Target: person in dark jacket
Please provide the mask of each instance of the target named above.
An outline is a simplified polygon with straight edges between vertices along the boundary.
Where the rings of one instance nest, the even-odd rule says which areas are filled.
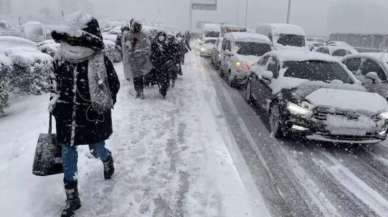
[[[116,73],[112,63],[103,53],[104,45],[98,22],[95,18],[81,13],[74,17],[71,23],[71,31],[52,31],[52,38],[61,45],[59,50],[56,55],[53,66],[54,76],[50,109],[56,120],[57,138],[58,143],[62,145],[62,153],[64,169],[64,185],[67,198],[66,205],[62,212],[61,217],[70,217],[74,216],[74,212],[81,207],[81,204],[78,192],[77,177],[77,146],[87,144],[89,147],[93,156],[101,160],[103,164],[104,179],[110,179],[114,172],[114,167],[112,154],[105,146],[105,141],[112,135],[112,123],[111,110],[116,101],[116,96],[120,88],[120,84]]]
[[[169,60],[168,65],[168,72],[171,83],[171,87],[173,87],[175,86],[175,82],[177,78],[178,72],[179,74],[180,58],[180,47],[176,40],[175,36],[171,35],[168,35],[167,38],[167,48],[166,48]]]
[[[153,77],[157,80],[159,87],[160,94],[165,98],[166,97],[169,86],[169,73],[168,75],[169,64],[173,62],[172,61],[169,55],[167,48],[167,35],[166,33],[161,31],[162,32],[158,32],[155,38],[152,42],[151,47],[151,60],[153,67]]]
[[[190,31],[186,31],[184,36],[185,42],[186,45],[190,52],[192,50],[190,45],[191,39],[191,35]]]

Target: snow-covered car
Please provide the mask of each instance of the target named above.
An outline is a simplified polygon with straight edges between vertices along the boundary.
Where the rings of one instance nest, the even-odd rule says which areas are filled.
[[[215,45],[212,50],[211,53],[211,62],[214,67],[218,70],[220,68],[221,62],[221,58],[222,42],[223,38],[218,38],[216,41]]]
[[[199,43],[200,55],[202,57],[209,57],[211,56],[211,52],[215,45],[217,39],[215,38],[205,38]]]
[[[358,53],[354,48],[345,46],[320,46],[322,47],[317,47],[312,50],[313,51],[321,53],[330,55],[334,57],[342,58],[342,57]]]
[[[279,23],[274,23],[270,24],[264,24],[257,27],[256,30],[257,33],[262,34],[268,37],[273,43],[276,49],[293,48],[300,48],[307,49],[306,44],[306,34],[303,28],[299,26],[295,25]]]
[[[363,86],[371,92],[375,92],[379,94],[388,100],[388,53],[358,53],[360,54],[350,55],[342,59],[342,61],[351,72],[362,82]]]
[[[312,140],[343,143],[370,144],[377,143],[386,139],[388,126],[388,105],[385,99],[376,93],[367,92],[353,74],[335,58],[330,56],[313,52],[291,51],[275,51],[267,54],[255,65],[249,78],[246,91],[246,100],[252,100],[269,114],[270,129],[275,137],[297,135]]]
[[[248,76],[250,72],[251,65],[257,62],[261,56],[268,52],[272,50],[272,42],[265,36],[260,34],[254,33],[250,33],[243,32],[239,33],[230,33],[226,34],[222,41],[221,58],[221,63],[220,70],[221,76],[225,77],[230,86],[239,86],[245,83]]]
[[[49,87],[48,80],[52,65],[52,57],[40,51],[35,43],[26,39],[17,37],[7,36],[0,36],[0,54],[7,56],[11,60],[12,70],[9,76],[10,82],[10,86],[13,90],[27,93],[38,94],[43,91],[47,91]]]

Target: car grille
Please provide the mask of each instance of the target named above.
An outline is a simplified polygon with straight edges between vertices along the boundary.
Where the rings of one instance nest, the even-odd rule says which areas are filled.
[[[347,117],[348,120],[358,120],[360,116],[361,115],[356,112],[354,112],[337,109],[326,107],[318,107],[314,109],[313,115],[315,119],[320,120],[322,121],[327,120],[328,115],[342,116]]]

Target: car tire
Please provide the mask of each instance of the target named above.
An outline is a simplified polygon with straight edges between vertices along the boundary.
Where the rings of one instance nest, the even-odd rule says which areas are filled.
[[[269,122],[271,134],[276,138],[280,138],[284,137],[284,133],[282,132],[281,119],[280,107],[279,106],[276,102],[273,106],[271,106],[269,118]]]
[[[230,87],[234,87],[234,78],[232,76],[231,70],[229,70],[229,72],[226,79],[227,79],[227,82]]]

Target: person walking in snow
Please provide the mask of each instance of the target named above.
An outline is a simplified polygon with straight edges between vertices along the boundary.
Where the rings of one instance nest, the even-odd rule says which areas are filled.
[[[180,48],[175,38],[176,37],[172,35],[168,35],[167,38],[167,48],[166,48],[168,56],[168,70],[169,78],[171,82],[171,87],[173,87],[175,86],[175,82],[180,69],[179,70],[180,62]]]
[[[81,207],[81,203],[78,191],[77,164],[77,146],[87,144],[93,156],[101,160],[103,167],[103,175],[106,180],[111,179],[114,172],[114,164],[112,154],[105,146],[105,141],[109,138],[112,133],[112,123],[111,110],[116,101],[116,96],[120,88],[120,84],[116,73],[112,63],[104,54],[103,50],[104,48],[103,40],[97,20],[88,14],[77,13],[71,21],[69,31],[53,31],[52,34],[53,39],[60,44],[60,48],[56,55],[53,66],[54,77],[52,89],[53,93],[50,104],[50,110],[56,120],[57,139],[62,148],[62,154],[64,169],[64,184],[66,195],[66,205],[61,214],[61,217],[70,217],[74,216],[74,212]]]
[[[190,51],[192,50],[190,45],[191,39],[191,35],[190,31],[186,31],[184,37],[186,46],[189,50]]]
[[[125,57],[123,60],[125,77],[128,79],[132,78],[134,83],[134,87],[136,92],[136,97],[144,99],[144,76],[151,71],[152,65],[150,61],[151,45],[149,40],[146,34],[142,30],[142,25],[139,21],[133,20],[131,22],[130,31],[126,31],[123,36],[123,50]]]
[[[129,27],[128,25],[124,25],[121,27],[121,31],[119,35],[118,33],[118,35],[115,42],[115,48],[120,52],[121,56],[123,56],[122,45],[122,39],[124,32],[129,31]]]
[[[167,35],[166,33],[161,31],[162,32],[158,32],[155,38],[152,43],[151,48],[151,61],[153,65],[153,71],[154,75],[153,77],[158,81],[159,89],[160,94],[165,98],[166,97],[169,86],[169,76],[168,71],[171,63],[173,63],[170,58],[167,48]]]

